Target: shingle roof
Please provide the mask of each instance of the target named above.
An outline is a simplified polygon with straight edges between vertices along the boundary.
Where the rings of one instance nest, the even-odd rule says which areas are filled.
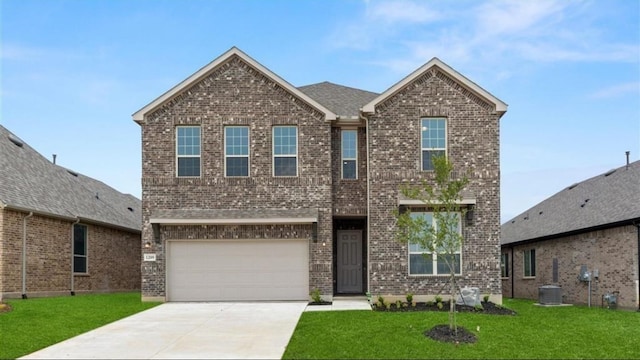
[[[89,221],[137,231],[141,230],[141,201],[133,196],[121,193],[99,181],[54,164],[44,157],[5,128],[0,125],[0,185],[0,205],[16,209],[71,219],[79,218],[83,221]],[[16,145],[10,138],[18,140],[23,146]]]
[[[524,212],[501,226],[501,244],[507,244],[557,235],[636,219],[640,219],[640,160],[630,164],[604,173],[568,187]]]
[[[298,87],[298,89],[324,106],[339,116],[358,116],[360,113],[360,108],[367,103],[376,98],[379,94],[367,91],[339,85],[324,81],[325,82]]]

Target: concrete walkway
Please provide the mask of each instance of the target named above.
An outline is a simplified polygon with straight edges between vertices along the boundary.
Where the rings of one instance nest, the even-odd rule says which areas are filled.
[[[166,303],[25,356],[25,359],[211,359],[277,359],[281,358],[300,317],[307,306],[306,302],[274,302],[242,303]]]

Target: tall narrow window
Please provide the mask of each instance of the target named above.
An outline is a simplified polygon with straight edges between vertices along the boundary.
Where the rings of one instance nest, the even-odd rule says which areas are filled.
[[[446,253],[444,249],[440,249],[440,251],[432,252],[418,244],[409,244],[409,275],[441,275],[450,274],[450,264],[455,274],[461,274],[461,248],[457,249],[454,253],[450,255]],[[427,212],[412,212],[411,217],[421,217],[437,231],[437,223],[434,218],[433,213]],[[459,213],[447,213],[446,216],[455,216],[452,220],[457,219],[456,223],[456,232],[461,233],[460,217]]]
[[[357,179],[357,130],[342,130],[341,133],[342,159],[342,179]]]
[[[176,150],[177,172],[177,177],[199,177],[200,173],[201,134],[199,126],[178,126],[176,129]]]
[[[536,275],[535,253],[535,249],[532,249],[524,251],[524,277],[535,277]]]
[[[229,126],[225,128],[225,175],[229,177],[245,177],[249,176],[249,127],[245,126]]]
[[[508,261],[509,257],[507,253],[502,253],[501,256],[501,264],[500,262],[501,270],[501,276],[504,278],[509,277],[509,266]]]
[[[421,121],[421,136],[422,170],[427,171],[434,170],[432,157],[437,156],[446,156],[446,119],[442,118],[423,118]]]
[[[273,126],[273,172],[274,176],[297,176],[297,152],[297,126]]]
[[[87,245],[87,228],[85,225],[75,224],[73,227],[73,269],[74,273],[87,273],[88,266]]]

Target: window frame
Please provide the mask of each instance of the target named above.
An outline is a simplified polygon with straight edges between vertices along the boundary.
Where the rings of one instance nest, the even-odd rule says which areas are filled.
[[[87,225],[81,224],[73,224],[73,248],[71,249],[73,257],[73,262],[72,266],[73,270],[73,274],[85,275],[89,273],[89,267],[88,244],[88,229]],[[76,230],[83,228],[83,235],[84,239],[82,239],[83,243],[84,250],[84,254],[76,254]],[[84,271],[76,271],[76,260],[81,258],[85,259],[84,260]]]
[[[438,273],[438,253],[429,251],[428,249],[423,249],[427,251],[412,251],[411,245],[418,245],[409,243],[407,247],[408,251],[407,265],[408,269],[407,268],[408,275],[413,277],[420,276],[447,276],[451,274],[447,271],[446,273]],[[423,256],[422,254],[432,254],[432,268],[433,272],[431,274],[419,273],[411,273],[411,255],[419,255]],[[461,247],[453,255],[459,255],[459,260],[458,264],[460,270],[453,275],[457,276],[461,276],[462,274],[463,263],[462,244]],[[437,228],[436,218],[432,215],[435,213],[428,211],[415,211],[417,212],[411,212],[412,217],[415,214],[430,214],[432,218],[432,227]],[[452,212],[457,214],[458,222],[458,230],[461,235],[463,234],[462,227],[462,214],[459,212]]]
[[[420,167],[421,171],[434,171],[433,167],[433,163],[431,160],[430,163],[432,168],[428,169],[425,169],[425,161],[424,157],[426,152],[432,152],[439,151],[443,152],[445,157],[448,155],[447,151],[448,123],[447,118],[443,117],[422,117],[420,120],[420,148],[421,146],[420,155]],[[425,122],[432,121],[439,121],[441,120],[444,124],[444,132],[442,140],[444,143],[444,147],[433,147],[425,146],[425,139],[424,132],[428,130],[429,126],[425,126]],[[440,140],[439,136],[436,140]]]
[[[299,134],[297,125],[276,125],[272,127],[272,177],[298,177],[299,173],[299,161],[298,157],[299,151]],[[281,129],[284,128],[291,128],[295,129],[295,154],[276,154],[276,129]],[[295,175],[276,175],[276,158],[295,158]]]
[[[341,180],[358,180],[358,129],[341,129],[341,176]],[[355,157],[345,157],[345,134],[351,134],[352,132],[354,135],[354,151]],[[345,178],[345,162],[353,160],[355,172],[353,177]]]
[[[224,160],[224,177],[241,178],[250,177],[250,170],[251,166],[250,161],[250,127],[245,125],[229,125],[224,127],[223,132]],[[246,129],[247,133],[247,155],[231,155],[227,153],[227,140],[228,142],[227,134],[227,130],[234,128]],[[247,175],[229,175],[228,173],[227,158],[247,158],[247,165],[246,169]]]
[[[535,249],[528,249],[523,251],[523,278],[536,278],[536,260]],[[527,268],[527,262],[529,266]]]
[[[507,253],[501,253],[500,263],[501,273],[501,277],[504,278],[508,278],[509,276],[509,254]]]
[[[176,177],[185,178],[197,178],[201,177],[202,173],[202,160],[201,156],[202,152],[202,131],[201,126],[197,125],[180,125],[175,127],[175,157]],[[185,129],[188,128],[198,128],[198,155],[186,154],[181,155],[180,152],[179,140],[180,138],[180,129]],[[198,175],[180,175],[180,168],[179,164],[180,160],[185,158],[198,158]]]

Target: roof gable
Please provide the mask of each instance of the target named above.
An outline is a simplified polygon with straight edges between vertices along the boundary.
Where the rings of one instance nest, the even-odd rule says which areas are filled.
[[[134,121],[141,123],[145,115],[177,96],[182,92],[198,82],[227,61],[235,56],[239,57],[243,61],[296,97],[302,100],[312,107],[324,114],[325,114],[325,120],[330,121],[336,119],[336,115],[324,106],[308,96],[268,69],[253,59],[236,47],[232,48],[175,86],[132,115]]]
[[[625,166],[615,169],[575,184],[571,185],[508,221],[501,226],[501,244],[505,244],[550,237],[562,234],[615,224],[627,221],[637,221],[640,217],[640,160]]]
[[[140,231],[142,218],[141,201],[131,195],[121,193],[99,181],[54,164],[24,142],[20,140],[21,146],[15,143],[13,139],[20,139],[0,125],[0,166],[3,170],[0,174],[0,206],[20,211],[27,211],[70,220],[79,219],[125,229]]]
[[[362,107],[362,112],[367,113],[375,113],[376,107],[377,106],[398,93],[421,76],[435,67],[446,74],[466,90],[493,105],[496,112],[501,115],[507,111],[507,104],[491,94],[437,58],[435,57],[371,101]]]

